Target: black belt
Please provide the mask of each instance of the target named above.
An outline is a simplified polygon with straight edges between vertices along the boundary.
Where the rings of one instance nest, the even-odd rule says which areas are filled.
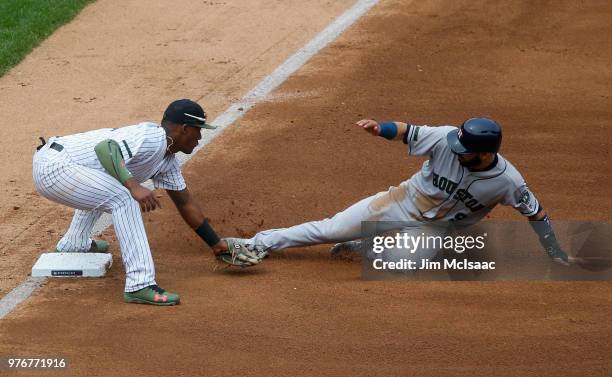
[[[55,150],[59,152],[61,152],[64,148],[62,145],[55,142],[53,142],[50,144],[50,148]],[[35,149],[38,151],[42,148],[47,144],[44,138],[43,137],[39,137],[40,142],[41,140],[41,145],[40,145]]]
[[[59,152],[60,152],[65,148],[62,145],[55,142],[52,142],[50,146],[50,148],[55,150]]]

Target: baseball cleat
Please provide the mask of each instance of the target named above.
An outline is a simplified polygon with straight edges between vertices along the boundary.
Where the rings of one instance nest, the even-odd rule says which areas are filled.
[[[109,249],[109,244],[107,241],[101,240],[92,240],[92,243],[89,251],[87,252],[100,253],[107,253]]]
[[[83,252],[92,253],[107,253],[109,249],[109,244],[107,241],[101,240],[92,240],[91,246],[90,246],[89,250]],[[56,249],[55,248],[54,252],[62,252]],[[62,251],[65,252],[72,252],[70,251]]]
[[[228,251],[216,254],[216,257],[223,262],[231,266],[246,267],[254,266],[260,262],[260,260],[257,255],[248,248],[244,239],[236,238],[226,238],[222,239],[227,243]]]
[[[269,255],[269,248],[267,248],[262,245],[246,244],[247,248],[256,254],[261,259],[267,258]]]
[[[262,245],[258,245],[252,244],[247,242],[247,239],[239,238],[227,238],[224,240],[228,241],[230,240],[239,244],[244,247],[245,247],[251,252],[258,256],[259,259],[263,259],[269,256],[269,249],[265,247]]]
[[[134,303],[155,305],[162,306],[167,306],[180,304],[180,298],[178,294],[168,292],[156,285],[152,285],[134,292],[124,292],[124,301],[127,303]]]
[[[330,250],[330,253],[333,258],[349,257],[353,255],[362,251],[363,245],[363,240],[354,240],[335,244]]]
[[[244,267],[248,267],[256,265],[260,263],[262,259],[266,257],[267,253],[266,249],[260,246],[247,243],[247,239],[237,238],[224,238],[223,240],[227,242],[228,249],[226,252],[216,253],[217,259],[231,266]]]

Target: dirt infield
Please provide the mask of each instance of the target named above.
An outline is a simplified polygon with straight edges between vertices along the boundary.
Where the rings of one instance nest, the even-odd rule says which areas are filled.
[[[328,216],[361,198],[397,184],[417,171],[423,160],[407,157],[403,145],[371,137],[351,125],[360,118],[392,119],[429,124],[456,124],[473,115],[490,115],[505,127],[502,154],[515,164],[553,218],[611,220],[609,140],[612,136],[610,93],[612,51],[606,38],[612,29],[605,15],[611,10],[607,0],[578,5],[573,1],[542,2],[516,1],[493,5],[484,1],[387,1],[379,5],[278,89],[268,102],[257,106],[186,165],[184,171],[188,184],[217,229],[224,234],[250,235],[259,230]],[[233,272],[215,271],[213,259],[163,197],[164,210],[144,216],[161,286],[181,292],[183,304],[172,309],[122,304],[123,274],[118,262],[106,280],[53,280],[0,323],[0,355],[67,355],[72,362],[67,375],[208,375],[551,375],[610,375],[611,302],[610,283],[543,283],[373,282],[360,280],[360,266],[355,262],[329,260],[327,245],[278,253],[254,270]],[[205,72],[194,57],[167,74],[164,64],[150,60],[119,91],[112,80],[97,81],[96,100],[54,113],[45,125],[66,124],[61,133],[83,128],[69,117],[82,113],[89,128],[153,116],[174,96],[199,97],[212,113],[219,112],[350,4],[320,2],[318,12],[295,1],[287,15],[285,40],[265,22],[251,26],[265,35],[244,41],[231,33],[250,18],[247,10],[226,9],[232,2],[209,6],[236,29],[219,22],[216,31],[224,42],[245,43],[232,52],[240,62],[235,70]],[[5,176],[18,177],[7,193],[20,194],[1,208],[42,217],[26,227],[24,238],[14,229],[29,223],[22,214],[3,218],[3,232],[13,232],[16,241],[0,249],[13,264],[2,263],[2,281],[18,280],[39,247],[50,246],[69,219],[69,212],[18,189],[29,173],[2,164]],[[14,147],[25,153],[40,129],[29,125],[1,155],[5,160]],[[86,13],[107,11],[108,4],[96,3],[63,32],[69,33],[92,18]],[[257,8],[271,21],[284,14],[279,2]],[[0,82],[1,95],[13,91],[19,76],[15,72]],[[491,218],[520,220],[514,210],[500,208],[491,213]],[[158,85],[141,98],[133,87],[153,82]],[[187,44],[204,43],[201,31],[184,37]],[[262,61],[245,57],[240,52],[252,48],[258,51]],[[303,12],[312,12],[307,23],[299,24]],[[153,80],[158,74],[167,79],[167,86]],[[256,47],[248,42],[272,37]],[[117,243],[109,233],[117,262]],[[125,26],[129,17],[143,17],[125,11]],[[94,56],[76,67],[97,61]],[[206,82],[206,92],[194,82]],[[60,100],[49,109],[63,108]],[[0,104],[3,113],[11,105]]]
[[[266,1],[187,1],[171,9],[164,1],[147,2],[146,6],[140,1],[99,1],[89,6],[71,23],[61,28],[8,74],[0,79],[0,112],[5,118],[5,126],[0,128],[0,138],[7,141],[0,150],[2,184],[0,190],[6,200],[0,201],[0,256],[5,263],[0,264],[0,294],[4,295],[26,276],[41,250],[51,249],[70,221],[72,211],[51,203],[35,194],[31,174],[32,155],[40,136],[64,135],[104,127],[115,127],[147,120],[159,122],[165,105],[180,96],[201,100],[212,118],[243,95],[353,3],[344,0],[335,2],[314,1],[307,4],[297,1],[285,1],[281,4],[273,5]]]

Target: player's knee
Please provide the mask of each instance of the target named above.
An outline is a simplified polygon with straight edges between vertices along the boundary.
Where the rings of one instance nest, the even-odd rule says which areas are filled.
[[[127,189],[124,191],[122,191],[116,194],[112,200],[112,206],[111,204],[112,209],[114,209],[129,206],[138,206],[138,204],[133,198]]]

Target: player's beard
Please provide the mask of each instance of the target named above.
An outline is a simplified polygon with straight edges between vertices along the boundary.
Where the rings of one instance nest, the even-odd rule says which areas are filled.
[[[478,166],[482,161],[480,157],[481,156],[477,156],[471,160],[467,161],[463,160],[459,158],[461,156],[458,156],[458,159],[461,165],[468,168],[476,166]]]

